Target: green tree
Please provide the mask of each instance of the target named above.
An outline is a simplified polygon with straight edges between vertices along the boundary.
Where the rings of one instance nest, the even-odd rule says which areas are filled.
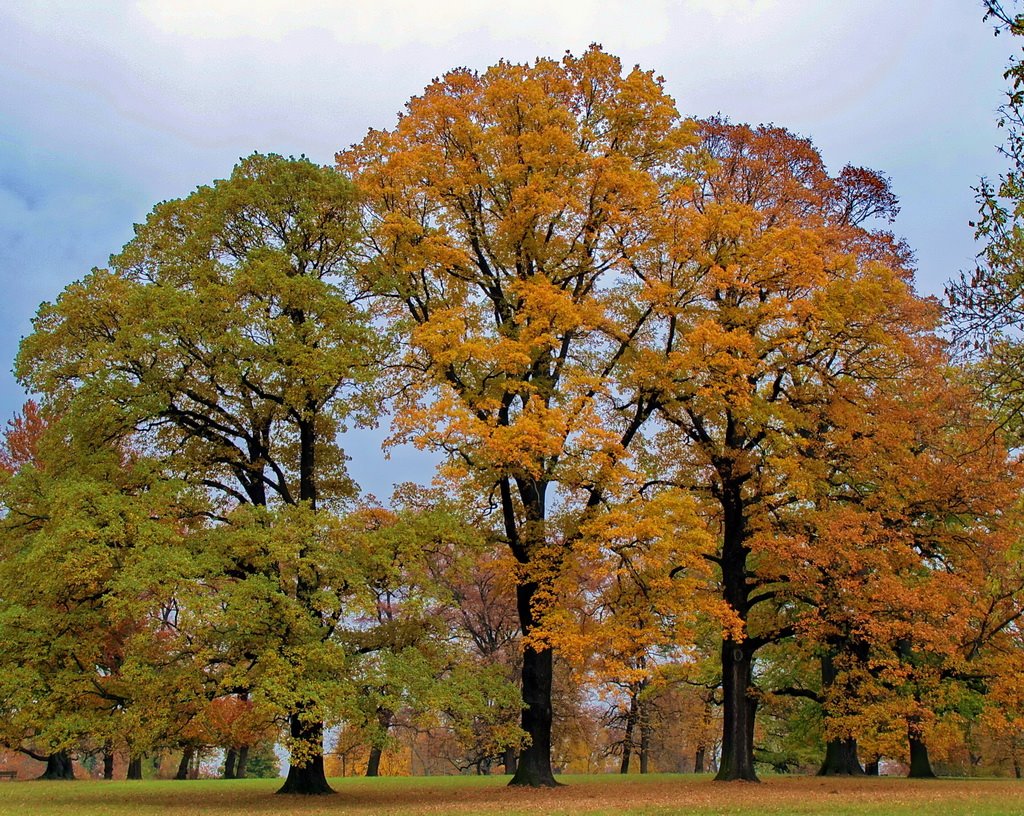
[[[70,775],[70,756],[82,745],[126,748],[134,757],[166,743],[188,718],[184,702],[202,691],[202,680],[189,661],[181,656],[182,644],[171,624],[176,592],[190,572],[183,541],[199,507],[177,483],[164,479],[154,462],[117,446],[68,439],[60,422],[35,439],[32,456],[0,483],[0,599],[0,697],[4,702],[3,741],[22,749],[61,760],[46,775]],[[5,453],[15,453],[9,433]]]
[[[262,615],[293,614],[294,619],[265,622],[282,636],[276,647],[283,657],[293,647],[315,652],[312,642],[328,640],[341,610],[321,602],[325,584],[322,542],[331,539],[317,514],[353,495],[338,437],[346,421],[371,419],[375,403],[367,386],[383,346],[381,332],[372,329],[364,294],[349,273],[355,213],[353,188],[343,176],[307,161],[255,154],[241,161],[229,178],[198,189],[187,198],[159,204],[107,270],[99,270],[69,286],[54,304],[44,304],[18,357],[17,370],[22,381],[83,429],[101,422],[107,434],[120,434],[165,457],[170,472],[207,487],[217,503],[212,516],[227,547],[212,543],[208,568],[238,584],[232,603],[248,592],[265,594]],[[293,762],[282,792],[329,793],[322,766],[322,712],[312,687],[286,695]],[[264,675],[254,669],[232,692],[246,691]],[[301,675],[307,668],[293,660],[293,671]]]
[[[975,191],[980,215],[974,223],[976,240],[983,244],[975,268],[948,283],[946,289],[951,324],[962,350],[976,366],[975,371],[990,401],[999,408],[1006,430],[1017,440],[1024,431],[1024,343],[1021,339],[1021,328],[1024,324],[1024,65],[1018,56],[1012,59],[1004,74],[1010,85],[998,122],[1007,134],[1001,152],[1010,167],[995,180],[982,178]],[[985,19],[995,20],[996,33],[1007,32],[1014,37],[1024,36],[1024,15],[1012,15],[996,0],[985,0]]]

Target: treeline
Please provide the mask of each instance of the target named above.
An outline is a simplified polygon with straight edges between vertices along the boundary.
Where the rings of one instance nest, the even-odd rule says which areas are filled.
[[[258,153],[184,199],[160,203],[119,254],[42,307],[15,363],[19,379],[42,400],[11,423],[5,440],[0,578],[0,694],[5,744],[54,758],[85,750],[131,756],[223,745],[236,762],[250,746],[282,739],[292,758],[283,792],[326,793],[324,733],[342,727],[335,756],[362,745],[371,774],[402,732],[410,755],[426,746],[458,770],[504,767],[516,785],[552,785],[558,768],[597,769],[609,753],[622,770],[717,768],[717,779],[756,779],[755,765],[854,774],[883,757],[903,761],[915,777],[931,774],[929,752],[979,768],[1018,768],[1022,730],[1022,512],[1013,379],[988,376],[1014,343],[991,333],[975,291],[1015,260],[1004,250],[958,290],[961,324],[981,338],[977,365],[955,364],[940,333],[943,309],[912,289],[912,251],[887,229],[898,207],[884,175],[851,165],[831,174],[810,142],[781,128],[682,118],[659,78],[592,47],[583,56],[445,74],[410,101],[392,131],[373,130],[329,167]],[[361,496],[345,470],[345,431],[391,421],[391,444],[412,444],[445,454],[432,486],[401,485],[387,507]],[[988,197],[981,229],[1006,226],[1005,189]],[[667,767],[667,734],[693,754]]]

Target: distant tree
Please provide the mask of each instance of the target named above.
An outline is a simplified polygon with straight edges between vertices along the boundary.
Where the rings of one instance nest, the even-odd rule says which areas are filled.
[[[190,663],[175,656],[180,645],[167,625],[174,589],[188,576],[187,560],[178,556],[189,521],[198,510],[180,485],[163,479],[153,461],[96,440],[69,440],[67,426],[39,421],[28,445],[23,417],[10,424],[4,449],[6,462],[21,461],[16,471],[0,481],[0,672],[0,697],[4,702],[2,738],[8,744],[48,759],[47,778],[70,777],[72,755],[80,745],[126,745],[139,752],[161,745],[183,721],[181,702],[193,696],[201,684]],[[16,451],[32,449],[32,456],[18,456]]]

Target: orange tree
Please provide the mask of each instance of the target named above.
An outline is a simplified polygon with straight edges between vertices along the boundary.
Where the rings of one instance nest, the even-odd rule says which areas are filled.
[[[655,406],[645,393],[625,387],[621,372],[631,346],[653,316],[653,309],[622,308],[639,292],[660,287],[670,262],[664,251],[663,204],[678,195],[692,137],[657,78],[637,68],[623,75],[619,61],[594,46],[582,56],[517,65],[502,62],[482,73],[452,70],[412,100],[392,131],[370,131],[362,143],[338,155],[339,166],[359,185],[365,210],[367,262],[364,270],[404,331],[405,343],[396,437],[448,453],[448,475],[468,478],[482,502],[494,504],[501,534],[516,562],[517,609],[524,638],[522,727],[529,737],[511,784],[555,785],[550,762],[552,650],[543,630],[545,613],[558,603],[557,578],[579,539],[580,521],[600,508],[620,479],[629,448]]]
[[[990,658],[1021,615],[1021,571],[1016,553],[1020,536],[1020,468],[996,437],[994,423],[979,406],[975,394],[948,378],[937,359],[933,370],[896,385],[888,395],[879,394],[869,408],[839,423],[845,455],[825,456],[832,463],[830,501],[820,507],[819,528],[824,537],[813,550],[819,568],[818,589],[834,596],[831,602],[817,605],[832,639],[859,644],[860,657],[841,674],[860,678],[866,688],[858,691],[856,682],[831,698],[829,714],[835,724],[873,721],[908,747],[911,776],[931,776],[927,743],[959,731],[990,685],[998,681],[999,663]]]
[[[867,228],[872,219],[891,218],[896,204],[883,176],[850,166],[832,177],[812,144],[776,127],[751,128],[714,119],[698,124],[703,156],[670,249],[687,272],[676,287],[648,305],[660,318],[658,326],[632,354],[633,388],[654,394],[663,431],[654,441],[663,478],[700,491],[718,544],[705,555],[719,569],[719,592],[727,607],[721,647],[724,729],[719,779],[754,779],[753,740],[757,694],[751,670],[758,648],[795,634],[795,621],[784,591],[791,554],[775,533],[781,513],[811,499],[815,488],[807,467],[813,461],[812,442],[829,427],[826,410],[835,401],[867,398],[871,381],[883,381],[919,364],[936,318],[936,307],[913,294],[907,251],[886,232]]]

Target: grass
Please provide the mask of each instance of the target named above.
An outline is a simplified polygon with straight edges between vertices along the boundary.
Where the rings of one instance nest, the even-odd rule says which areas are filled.
[[[347,779],[333,780],[336,796],[310,798],[273,796],[281,780],[229,780],[117,782],[0,782],[0,816],[191,816],[196,813],[235,816],[330,814],[334,816],[421,816],[441,814],[512,816],[720,816],[777,816],[821,814],[831,816],[917,816],[922,813],[943,816],[1024,816],[1024,783],[1013,780],[820,779],[811,777],[769,777],[760,785],[745,783],[717,784],[705,776],[658,775],[621,777],[611,775],[563,777],[569,786],[553,790],[507,789],[507,777],[462,777]]]

